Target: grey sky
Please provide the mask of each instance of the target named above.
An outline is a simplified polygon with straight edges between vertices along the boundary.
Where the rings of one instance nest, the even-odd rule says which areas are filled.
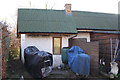
[[[112,13],[116,13],[117,15],[118,11],[118,4],[119,0],[0,0],[0,20],[5,20],[9,22],[7,23],[14,24],[16,23],[17,11],[18,8],[32,8],[45,9],[46,5],[44,4],[47,4],[47,8],[49,9],[53,8],[51,9],[58,9],[63,10],[64,8],[65,3],[71,3],[72,5],[72,10],[87,11],[97,12]],[[31,1],[31,5],[30,7],[30,3]]]

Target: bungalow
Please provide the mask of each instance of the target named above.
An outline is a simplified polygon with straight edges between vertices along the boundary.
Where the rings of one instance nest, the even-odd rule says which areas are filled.
[[[76,11],[72,11],[71,8],[71,4],[66,4],[65,6],[65,10],[61,10],[37,9],[18,9],[18,23],[17,21],[18,29],[18,34],[20,35],[21,39],[21,58],[24,64],[24,49],[28,46],[36,46],[41,51],[45,51],[49,52],[53,54],[53,66],[56,67],[60,65],[62,63],[61,58],[61,48],[70,46],[69,45],[69,39],[73,37],[78,38],[86,38],[88,43],[89,42],[94,39],[94,34],[104,33],[105,34],[113,34],[118,36],[118,31],[117,14],[113,14],[101,13],[94,12]],[[91,38],[92,35],[92,40]]]

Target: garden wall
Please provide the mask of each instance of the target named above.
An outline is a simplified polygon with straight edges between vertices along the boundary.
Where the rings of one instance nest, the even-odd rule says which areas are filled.
[[[69,45],[70,47],[74,46],[78,46],[84,50],[86,54],[87,53],[90,57],[90,68],[91,66],[90,70],[90,74],[94,76],[97,76],[99,73],[99,43],[97,41],[93,42],[87,42],[87,40],[86,39],[78,38],[74,38],[69,40]]]

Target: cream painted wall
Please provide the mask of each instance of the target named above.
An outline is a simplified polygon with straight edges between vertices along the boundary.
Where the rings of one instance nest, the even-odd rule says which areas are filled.
[[[23,56],[24,52],[24,49],[29,46],[35,46],[41,51],[46,51],[52,53],[52,37],[47,36],[45,37],[40,36],[34,37],[28,36],[24,34],[21,34],[21,50],[22,54],[21,55],[23,63],[24,63],[24,54]]]
[[[50,36],[35,36],[37,37],[26,36],[25,43],[26,44],[25,47],[30,46],[35,46],[41,51],[46,51],[52,53],[52,37]]]
[[[90,33],[78,33],[77,37],[74,38],[87,38],[87,42],[90,42]]]
[[[28,46],[35,46],[41,51],[46,51],[52,53],[53,53],[53,49],[52,46],[53,48],[52,43],[53,45],[52,40],[52,36],[38,36],[34,37],[28,36],[24,34],[21,34],[21,45],[22,55],[21,53],[23,64],[24,62],[24,54],[23,56],[24,52],[24,49]],[[53,67],[58,67],[61,63],[62,65],[61,55],[53,55]],[[62,36],[62,49],[64,47],[68,47],[68,38],[70,37]]]
[[[63,36],[62,37],[62,49],[64,47],[68,47],[68,41],[69,37]]]
[[[25,43],[25,34],[21,34],[21,59],[24,64],[24,55]]]
[[[36,46],[41,52],[42,50],[45,51],[49,52],[53,54],[53,48],[52,44],[53,46],[52,40],[52,36],[38,36],[34,37],[28,36],[24,34],[21,34],[21,45],[22,55],[21,53],[23,64],[24,62],[24,55],[23,55],[24,53],[24,49],[28,46]],[[53,55],[53,67],[58,67],[61,63],[62,65],[61,55]],[[64,47],[68,47],[68,39],[71,37],[69,36],[62,36],[62,49]],[[79,33],[77,37],[74,38],[87,38],[87,41],[90,42],[90,34],[88,33]]]

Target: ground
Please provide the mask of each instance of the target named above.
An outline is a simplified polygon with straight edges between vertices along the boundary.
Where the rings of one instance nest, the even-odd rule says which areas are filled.
[[[14,60],[9,60],[7,66],[7,80],[11,80],[16,79],[20,80],[20,77],[23,76],[25,80],[29,78],[30,79],[34,80],[26,70],[24,66],[20,60],[21,59],[12,59]],[[69,79],[67,80],[74,79],[72,80],[77,79],[79,79],[80,80],[84,78],[83,76],[79,76],[72,72],[68,66],[65,66],[65,68],[60,70],[61,69],[55,68],[53,68],[52,73],[51,71],[50,75],[45,78],[44,79],[44,80],[53,79]],[[93,79],[98,80],[108,80],[106,79],[105,78],[101,76],[97,77],[88,76],[88,77],[84,79],[91,80],[95,80]]]

